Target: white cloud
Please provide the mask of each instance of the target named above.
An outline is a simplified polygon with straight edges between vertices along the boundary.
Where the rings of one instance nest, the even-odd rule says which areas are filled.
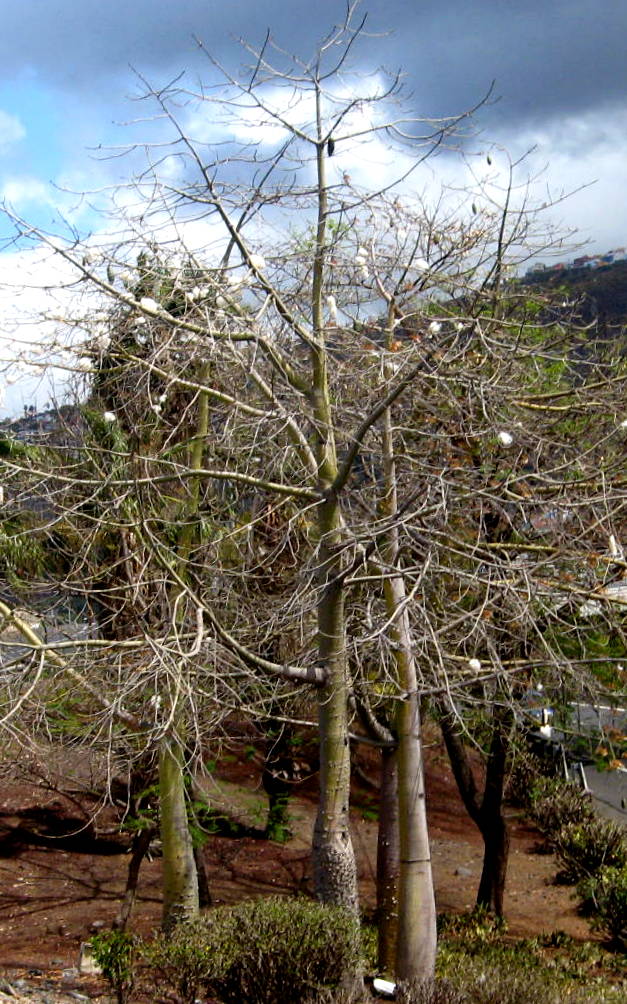
[[[28,205],[37,204],[52,205],[50,186],[42,181],[33,177],[23,176],[7,180],[2,187],[2,197],[5,202],[16,208]]]
[[[0,110],[0,146],[5,147],[18,142],[26,136],[26,131],[22,123],[19,118],[4,111]]]

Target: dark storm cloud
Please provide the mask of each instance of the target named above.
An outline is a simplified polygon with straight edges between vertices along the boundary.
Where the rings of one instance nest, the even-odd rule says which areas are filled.
[[[392,38],[366,41],[359,51],[359,60],[369,68],[381,62],[392,68],[404,67],[419,111],[435,115],[459,112],[478,100],[495,78],[495,94],[503,100],[483,113],[504,128],[602,109],[624,100],[627,89],[627,64],[622,53],[627,32],[627,4],[622,0],[427,0],[374,0],[361,6],[371,30],[393,29]],[[129,63],[159,82],[181,69],[202,70],[204,64],[193,42],[193,34],[202,38],[208,49],[232,64],[241,58],[230,39],[234,35],[260,42],[268,25],[283,46],[308,55],[316,42],[343,14],[343,5],[335,0],[233,0],[82,0],[30,0],[5,5],[0,43],[0,78],[17,78],[27,67],[43,85],[54,85],[90,103],[108,104],[130,87]]]

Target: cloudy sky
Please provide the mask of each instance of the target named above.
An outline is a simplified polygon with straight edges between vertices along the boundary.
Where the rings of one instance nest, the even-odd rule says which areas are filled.
[[[537,195],[580,189],[560,210],[561,218],[597,251],[627,244],[627,201],[624,196],[627,171],[627,3],[623,0],[398,0],[365,0],[361,7],[373,37],[364,39],[354,57],[362,70],[404,68],[415,112],[428,116],[454,115],[479,102],[494,80],[493,99],[477,113],[478,143],[505,145],[515,157],[533,146],[530,171],[545,170]],[[0,192],[21,216],[42,225],[60,211],[84,232],[95,226],[88,204],[66,193],[124,180],[125,160],[102,160],[97,148],[124,143],[141,134],[142,124],[122,125],[142,116],[144,107],[128,100],[140,90],[133,68],[157,86],[184,70],[191,84],[200,77],[212,83],[212,68],[194,40],[195,35],[225,64],[235,70],[243,59],[236,37],[261,42],[268,27],[283,48],[308,56],[321,36],[341,18],[344,8],[338,0],[221,0],[24,0],[3,4],[3,28],[0,38]],[[11,280],[16,270],[15,250],[3,251],[1,281]],[[0,222],[0,237],[9,232]]]

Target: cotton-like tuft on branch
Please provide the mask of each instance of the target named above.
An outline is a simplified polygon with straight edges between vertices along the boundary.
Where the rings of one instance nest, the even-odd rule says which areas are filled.
[[[609,537],[609,551],[611,556],[616,557],[622,559],[623,555],[622,549],[618,543],[617,539],[613,533]]]
[[[155,314],[160,312],[161,308],[158,302],[152,298],[148,297],[144,297],[140,299],[139,304],[142,310],[146,312]]]
[[[109,347],[111,343],[111,336],[106,332],[101,332],[94,340],[94,344],[97,349],[102,352],[106,351]]]
[[[257,254],[251,254],[249,257],[249,263],[252,268],[257,271],[265,270],[266,264],[265,260],[262,255]]]

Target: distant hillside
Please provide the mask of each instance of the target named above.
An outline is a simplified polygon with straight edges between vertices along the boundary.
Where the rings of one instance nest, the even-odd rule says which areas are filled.
[[[604,329],[627,325],[627,260],[614,263],[594,268],[561,267],[528,273],[521,281],[523,285],[531,286],[551,292],[564,291],[570,300],[580,300],[580,314],[585,323],[598,319],[600,333]]]

